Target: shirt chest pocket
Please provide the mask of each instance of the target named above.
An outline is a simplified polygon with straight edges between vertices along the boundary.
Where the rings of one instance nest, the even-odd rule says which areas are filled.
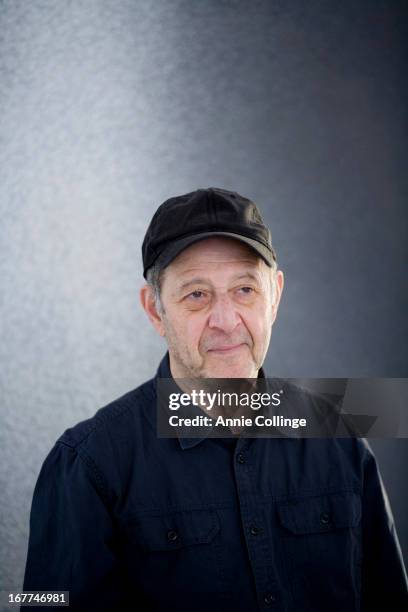
[[[350,491],[340,492],[285,500],[277,503],[277,513],[282,537],[283,553],[286,558],[289,577],[294,591],[295,598],[309,603],[311,610],[329,609],[333,612],[338,609],[358,610],[361,584],[361,498],[358,493]],[[339,608],[333,606],[333,601],[337,601]]]
[[[219,547],[220,521],[216,511],[209,509],[196,509],[170,512],[145,514],[136,517],[127,523],[125,535],[125,546],[128,570],[132,581],[147,600],[158,605],[165,592],[167,605],[174,599],[174,604],[187,596],[189,591],[196,596],[201,593],[204,598],[216,589],[221,579],[219,563]]]

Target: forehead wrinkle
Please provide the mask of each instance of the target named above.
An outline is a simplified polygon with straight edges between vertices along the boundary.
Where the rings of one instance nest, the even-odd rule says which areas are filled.
[[[228,264],[247,264],[252,268],[258,268],[261,261],[261,259],[255,256],[248,256],[248,255],[240,257],[228,255],[221,257],[212,258],[213,254],[208,254],[208,256],[201,256],[199,261],[194,262],[194,255],[188,257],[186,253],[182,253],[171,265],[175,271],[180,268],[179,274],[187,274],[194,271],[200,271],[203,266],[213,265],[218,266]],[[183,264],[190,264],[190,267],[183,269]]]
[[[226,256],[221,258],[212,259],[210,254],[208,257],[201,257],[201,261],[198,261],[196,265],[183,271],[183,273],[189,272],[198,269],[203,265],[213,264],[217,265],[226,264],[243,264],[241,263],[249,264],[254,267],[258,266],[258,258],[238,257],[230,257]],[[176,262],[174,262],[175,266],[173,267],[181,267],[186,259],[189,264],[194,257],[194,256],[187,257],[186,254]]]

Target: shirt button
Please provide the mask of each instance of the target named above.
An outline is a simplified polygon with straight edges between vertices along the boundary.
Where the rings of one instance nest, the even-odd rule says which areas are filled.
[[[246,460],[245,455],[242,453],[238,453],[237,458],[238,463],[240,464],[244,464]]]
[[[330,514],[326,512],[322,512],[320,516],[320,520],[321,524],[325,525],[329,524],[330,520]]]
[[[262,533],[262,528],[258,527],[254,525],[254,526],[251,527],[250,532],[252,535],[256,536]]]
[[[167,533],[167,539],[170,541],[174,541],[178,538],[178,534],[177,532],[173,530],[169,530]]]
[[[271,593],[269,593],[264,596],[264,601],[266,605],[271,605],[271,604],[276,602],[277,600],[277,596]]]

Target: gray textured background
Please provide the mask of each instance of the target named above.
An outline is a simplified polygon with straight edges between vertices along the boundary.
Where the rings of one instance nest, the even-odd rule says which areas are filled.
[[[286,286],[265,369],[273,376],[407,376],[407,216],[406,121],[407,85],[404,42],[408,15],[403,2],[302,2],[221,0],[129,1],[8,0],[0,2],[0,185],[1,389],[0,471],[1,511],[0,536],[0,588],[21,588],[26,553],[29,509],[35,481],[44,458],[61,431],[153,375],[164,349],[138,305],[138,289],[142,282],[140,248],[146,226],[157,205],[167,197],[200,187],[217,186],[236,190],[257,201],[271,227]],[[388,489],[405,551],[408,547],[408,510],[406,480],[407,440],[373,441]]]

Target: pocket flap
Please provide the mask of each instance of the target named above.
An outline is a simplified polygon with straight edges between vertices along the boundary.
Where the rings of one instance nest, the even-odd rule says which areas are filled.
[[[357,526],[361,519],[361,498],[359,494],[354,492],[341,492],[303,498],[295,498],[278,502],[277,507],[278,514],[281,524],[287,529],[294,534],[303,534],[325,532],[330,530]]]
[[[148,515],[140,517],[132,521],[132,533],[145,551],[166,551],[178,549],[188,546],[209,543],[219,531],[220,527],[217,513],[213,510],[188,510],[156,515]]]

